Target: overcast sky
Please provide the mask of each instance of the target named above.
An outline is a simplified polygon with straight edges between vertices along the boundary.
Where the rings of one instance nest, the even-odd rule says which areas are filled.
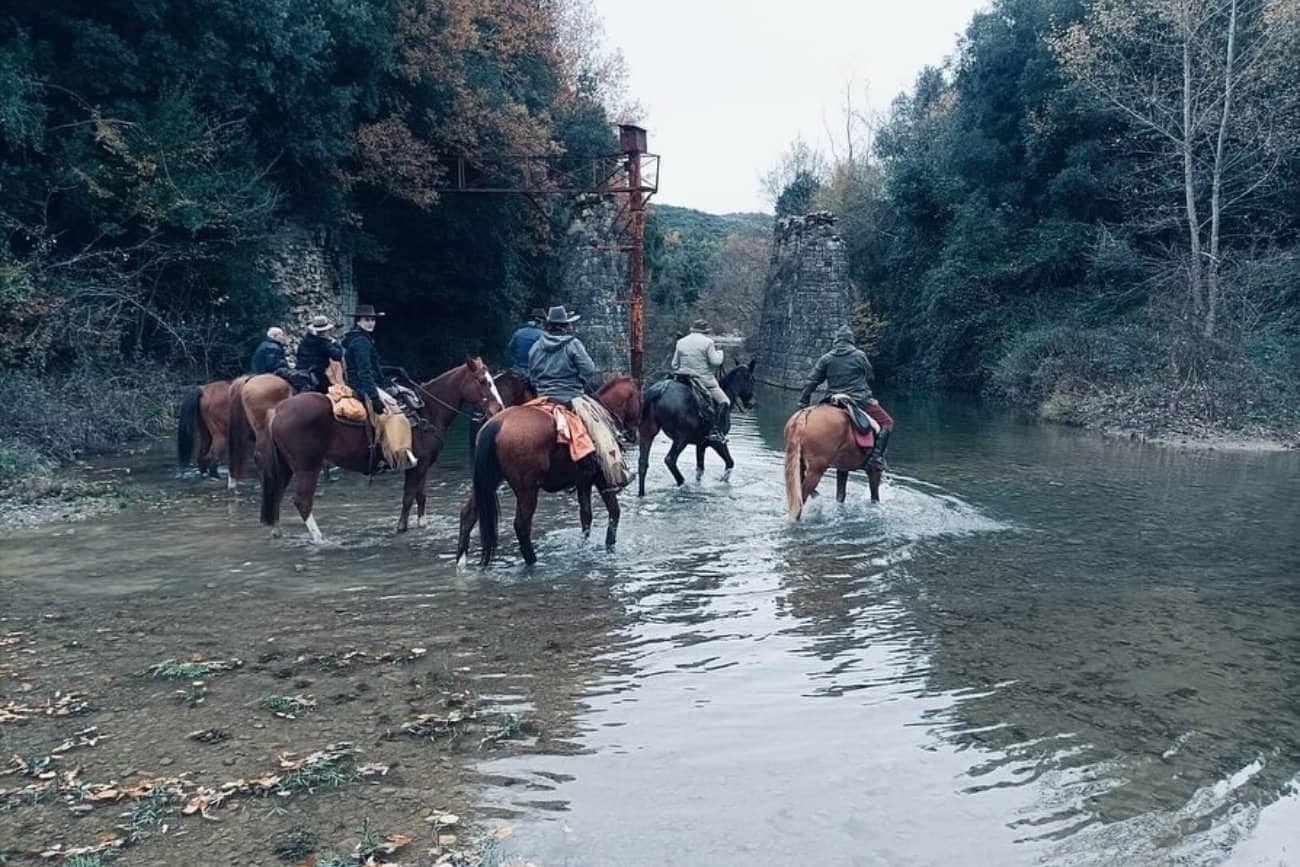
[[[652,0],[595,0],[610,46],[620,48],[627,60],[632,94],[645,106],[650,151],[662,154],[659,201],[714,212],[771,210],[758,181],[797,135],[824,149],[827,136],[824,122],[838,123],[845,81],[854,80],[861,92],[869,82],[869,104],[883,110],[899,91],[909,88],[921,66],[938,63],[954,52],[958,36],[983,0]]]

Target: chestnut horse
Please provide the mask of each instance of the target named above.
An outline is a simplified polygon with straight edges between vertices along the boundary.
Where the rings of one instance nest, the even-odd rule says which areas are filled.
[[[244,478],[250,445],[257,465],[261,466],[261,451],[264,447],[272,410],[292,395],[292,386],[285,380],[272,372],[242,378],[233,382],[230,389],[228,430],[229,446],[227,488],[232,491],[236,490],[237,482]]]
[[[804,503],[815,491],[824,473],[831,468],[836,469],[837,501],[843,503],[846,497],[848,476],[851,471],[864,468],[869,451],[858,445],[849,416],[844,410],[824,403],[810,408],[800,409],[789,419],[784,428],[785,446],[784,471],[788,521],[800,520]],[[880,468],[866,468],[872,502],[879,502]]]
[[[576,487],[583,536],[589,534],[592,521],[592,490],[602,473],[593,456],[576,464],[570,458],[568,446],[558,443],[555,422],[550,414],[531,407],[510,407],[486,423],[476,440],[472,492],[461,510],[457,565],[465,564],[472,528],[479,523],[482,549],[481,564],[487,566],[497,551],[498,487],[503,480],[509,484],[516,497],[515,531],[525,563],[536,563],[536,553],[531,539],[532,523],[540,491],[557,492]],[[624,436],[634,440],[640,413],[640,391],[632,379],[618,376],[601,387],[596,397],[614,418]],[[620,510],[616,490],[599,491],[609,515],[605,546],[612,547],[616,541]]]
[[[336,420],[328,397],[310,391],[290,398],[277,406],[270,422],[261,468],[262,487],[261,522],[272,527],[272,537],[280,535],[278,525],[282,498],[291,478],[297,476],[294,503],[314,542],[324,540],[312,512],[319,472],[325,461],[342,468],[368,474],[377,470],[378,450],[370,449],[371,434],[367,423],[347,423]],[[466,403],[491,416],[501,411],[501,398],[488,368],[476,357],[469,357],[465,363],[415,388],[424,403],[420,410],[420,422],[413,430],[412,450],[417,459],[416,465],[406,471],[402,506],[397,530],[406,531],[411,505],[417,504],[417,523],[423,527],[427,477],[442,447],[444,431]]]
[[[197,438],[197,465],[201,476],[218,479],[217,466],[227,450],[229,391],[233,381],[219,380],[191,388],[182,399],[178,412],[177,449],[179,475],[195,456],[195,443]]]

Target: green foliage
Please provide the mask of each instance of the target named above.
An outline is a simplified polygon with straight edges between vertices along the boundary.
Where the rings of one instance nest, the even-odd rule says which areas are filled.
[[[810,171],[800,170],[781,191],[775,202],[775,213],[778,218],[788,216],[805,214],[812,210],[815,197],[822,187],[821,181]]]

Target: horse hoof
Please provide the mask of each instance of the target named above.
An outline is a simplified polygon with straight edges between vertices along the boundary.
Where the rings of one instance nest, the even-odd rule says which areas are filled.
[[[467,554],[461,554],[456,561],[456,568],[458,573],[463,573],[467,566]]]
[[[423,516],[418,516],[416,523],[417,528],[424,529],[427,525],[427,519]]]
[[[271,529],[270,535],[272,539],[277,539],[281,538],[282,533],[278,526]]]

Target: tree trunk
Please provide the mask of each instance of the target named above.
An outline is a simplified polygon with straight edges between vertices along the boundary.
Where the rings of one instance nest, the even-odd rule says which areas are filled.
[[[1185,201],[1190,244],[1189,286],[1195,314],[1200,315],[1204,309],[1202,277],[1200,226],[1196,196],[1193,144],[1193,81],[1192,40],[1193,36],[1192,15],[1189,0],[1182,3],[1183,27],[1183,92],[1182,96],[1183,122],[1181,133],[1181,143],[1184,173]]]
[[[1235,33],[1237,17],[1237,0],[1232,0],[1226,51],[1222,113],[1218,131],[1212,178],[1210,248],[1207,276],[1207,308],[1204,323],[1204,335],[1212,338],[1216,329],[1217,307],[1219,294],[1221,199],[1222,180],[1226,135],[1230,120],[1232,104],[1234,58],[1235,54]]]

